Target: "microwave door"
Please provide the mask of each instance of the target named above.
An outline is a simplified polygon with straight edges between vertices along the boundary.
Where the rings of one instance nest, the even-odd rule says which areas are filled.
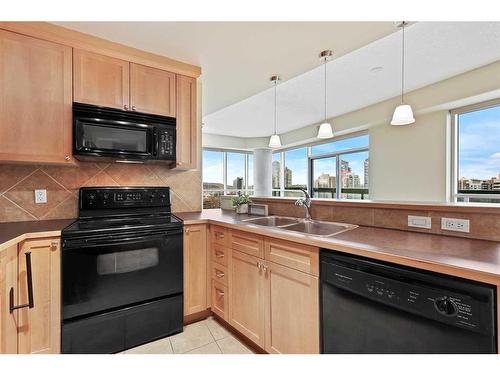
[[[80,155],[117,157],[135,159],[147,159],[154,156],[155,144],[153,127],[145,125],[139,125],[135,124],[123,125],[89,122],[77,120],[76,129],[76,152]]]

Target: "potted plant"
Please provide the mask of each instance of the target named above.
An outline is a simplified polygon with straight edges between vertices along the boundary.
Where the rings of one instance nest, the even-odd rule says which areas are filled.
[[[232,198],[232,204],[236,209],[236,213],[241,214],[248,213],[248,204],[252,202],[248,194],[243,194],[239,191],[238,190],[238,194],[236,197]]]

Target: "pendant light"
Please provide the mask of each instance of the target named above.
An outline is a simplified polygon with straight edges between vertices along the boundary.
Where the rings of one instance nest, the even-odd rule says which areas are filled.
[[[333,55],[333,52],[330,50],[325,50],[318,55],[323,62],[324,68],[324,122],[320,126],[317,134],[317,138],[322,139],[327,139],[333,137],[333,132],[331,124],[327,120],[327,63]]]
[[[277,133],[277,86],[280,79],[278,75],[275,75],[271,76],[270,81],[274,83],[274,133],[270,138],[269,143],[269,147],[272,148],[278,148],[282,146],[281,142],[280,137]]]
[[[410,105],[404,103],[404,99],[405,67],[405,27],[408,23],[404,21],[397,25],[402,28],[402,48],[401,71],[402,75],[401,80],[401,104],[395,108],[393,116],[391,121],[391,125],[399,126],[400,125],[407,125],[411,124],[415,122],[412,109]]]

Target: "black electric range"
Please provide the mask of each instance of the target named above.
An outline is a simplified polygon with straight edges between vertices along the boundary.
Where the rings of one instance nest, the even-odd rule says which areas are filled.
[[[115,353],[181,331],[183,326],[183,262],[182,221],[171,213],[170,191],[168,187],[122,187],[118,188],[81,188],[79,194],[79,219],[62,231],[62,255],[61,264],[62,286],[62,353]]]

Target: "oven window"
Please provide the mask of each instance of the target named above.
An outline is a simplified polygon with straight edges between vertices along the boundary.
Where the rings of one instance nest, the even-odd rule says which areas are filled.
[[[119,274],[137,271],[155,267],[159,264],[159,249],[155,247],[153,248],[148,248],[137,250],[124,251],[102,254],[97,256],[97,271],[98,275]]]
[[[80,142],[82,148],[87,148],[101,150],[116,150],[130,152],[147,153],[147,129],[140,130],[138,129],[127,129],[115,127],[102,126],[82,123],[81,126],[82,136]]]

